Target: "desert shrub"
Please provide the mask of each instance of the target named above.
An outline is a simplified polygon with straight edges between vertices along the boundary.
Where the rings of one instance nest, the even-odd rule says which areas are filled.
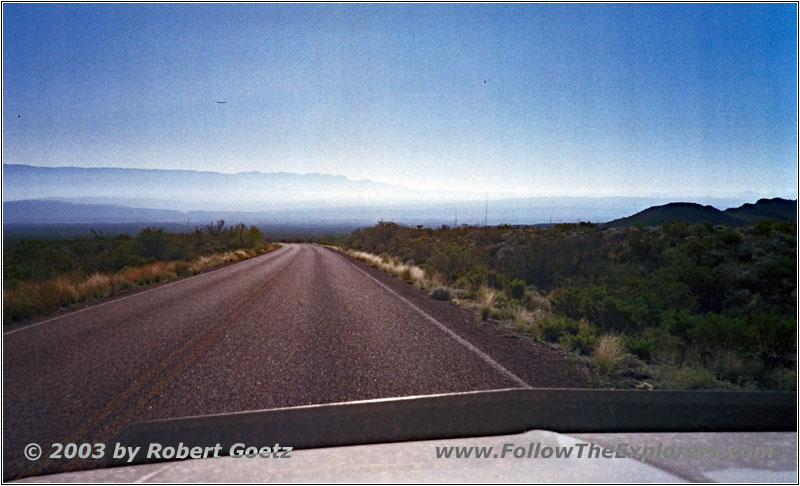
[[[598,338],[595,332],[588,330],[580,330],[577,334],[573,335],[568,334],[563,337],[562,341],[567,348],[580,354],[585,355],[589,355],[596,346],[597,344]]]
[[[656,347],[656,340],[650,337],[638,336],[625,336],[622,341],[625,348],[632,354],[643,360],[648,361],[652,359],[653,353]]]
[[[519,279],[515,279],[509,283],[508,288],[508,294],[512,299],[521,300],[525,297],[526,286],[525,282]]]
[[[557,314],[546,314],[538,320],[539,334],[543,340],[551,342],[559,342],[564,334],[570,333],[573,334],[577,333],[579,327],[577,322],[565,316]]]
[[[397,251],[397,255],[402,261],[406,263],[415,261],[415,252],[410,248],[408,246],[404,246]]]
[[[457,245],[450,243],[443,243],[437,246],[430,258],[429,263],[432,269],[445,275],[448,279],[453,280],[458,277],[458,273],[463,271],[468,268],[475,266],[477,260],[467,250]]]
[[[696,343],[703,345],[710,349],[715,348],[721,348],[745,351],[755,349],[755,328],[743,318],[733,318],[713,313],[709,313],[705,315],[692,318],[694,324],[693,328],[689,333],[689,338]]]
[[[486,285],[488,273],[487,268],[480,266],[472,266],[466,269],[456,271],[457,278],[455,284],[456,287],[474,290]]]
[[[443,301],[447,301],[451,300],[450,291],[446,288],[442,287],[438,287],[432,290],[430,295],[432,299],[437,300]]]
[[[507,279],[501,274],[493,270],[488,270],[487,275],[486,282],[489,287],[499,290],[503,289],[506,285]]]
[[[797,324],[795,316],[781,316],[779,312],[774,309],[753,312],[749,317],[750,322],[754,325],[761,348],[769,350],[779,355],[786,354],[795,354],[797,349]]]
[[[140,231],[136,236],[135,241],[138,247],[138,253],[143,256],[148,257],[152,257],[158,259],[165,259],[167,254],[169,245],[166,233],[163,228],[152,228],[148,227]]]

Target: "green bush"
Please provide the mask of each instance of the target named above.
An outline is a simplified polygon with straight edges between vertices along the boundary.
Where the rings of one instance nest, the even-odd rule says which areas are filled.
[[[412,249],[407,246],[404,246],[397,251],[397,256],[405,263],[407,263],[415,261],[415,253]]]
[[[159,260],[165,259],[171,246],[167,238],[167,234],[163,228],[153,228],[149,227],[140,231],[137,235],[135,239],[138,249],[137,253],[145,257],[152,257]]]
[[[472,267],[476,266],[477,262],[474,256],[467,250],[457,245],[450,243],[443,243],[436,248],[431,256],[429,263],[433,270],[441,273],[451,281],[456,279],[460,273]]]
[[[689,338],[693,341],[710,349],[721,348],[732,350],[748,351],[755,349],[755,328],[742,318],[732,318],[712,313],[694,318],[694,327],[689,334]]]
[[[526,284],[523,280],[515,279],[511,281],[508,287],[508,294],[512,299],[521,300],[524,298],[526,289]]]
[[[579,330],[578,334],[568,334],[563,337],[562,340],[566,347],[571,350],[583,355],[590,355],[597,345],[598,337],[595,331],[587,327]]]
[[[562,336],[567,333],[576,334],[578,331],[578,323],[570,318],[557,314],[547,314],[539,319],[538,324],[540,335],[545,341],[554,342],[559,342]]]
[[[501,274],[493,270],[489,270],[487,273],[487,285],[492,288],[500,290],[504,288],[506,284],[507,279]]]
[[[625,336],[623,339],[623,344],[630,353],[645,361],[649,361],[652,359],[653,353],[656,347],[656,341],[651,338],[639,336]]]
[[[462,270],[456,271],[457,278],[455,284],[456,287],[468,289],[472,290],[476,290],[485,285],[487,281],[488,272],[486,268],[481,266],[473,266]]]

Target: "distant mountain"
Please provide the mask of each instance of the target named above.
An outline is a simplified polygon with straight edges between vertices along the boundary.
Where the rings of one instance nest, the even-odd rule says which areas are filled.
[[[175,223],[186,222],[186,217],[182,212],[162,209],[146,209],[112,205],[98,204],[78,204],[44,200],[27,200],[23,201],[12,201],[3,203],[3,225],[23,224],[82,223],[119,223],[148,222]]]
[[[679,219],[690,223],[709,222],[716,224],[741,225],[751,223],[761,219],[772,219],[781,221],[796,220],[797,206],[797,201],[778,198],[772,199],[761,199],[754,204],[747,203],[737,208],[731,208],[721,211],[711,206],[705,206],[694,203],[671,203],[664,205],[650,207],[631,216],[609,222],[606,226],[645,226],[660,225],[668,222],[673,219]]]
[[[791,220],[796,220],[797,214],[797,204],[796,200],[789,200],[778,198],[772,199],[760,199],[754,204],[747,203],[737,208],[726,209],[724,212],[728,215],[749,223],[754,222],[760,219],[773,219],[782,221]]]
[[[89,197],[99,200],[105,198],[172,200],[206,204],[223,204],[229,206],[240,203],[267,209],[285,206],[300,201],[307,203],[315,202],[329,204],[333,202],[366,203],[378,201],[431,199],[431,194],[394,185],[366,180],[352,180],[340,175],[248,172],[232,174],[203,171],[108,168],[44,167],[4,164],[3,169],[3,201],[52,198],[80,198]],[[432,196],[442,197],[442,193],[438,192]]]

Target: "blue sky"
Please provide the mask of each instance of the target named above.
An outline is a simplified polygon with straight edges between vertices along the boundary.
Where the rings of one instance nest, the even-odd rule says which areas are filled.
[[[519,195],[728,195],[746,192],[797,197],[797,29],[795,4],[644,4],[374,5],[3,4],[3,162],[53,166],[104,166],[239,171],[331,173],[427,189],[442,188]]]

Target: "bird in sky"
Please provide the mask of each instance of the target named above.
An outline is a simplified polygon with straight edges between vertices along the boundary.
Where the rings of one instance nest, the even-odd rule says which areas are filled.
[[[228,102],[226,101],[216,101],[216,103],[221,104],[225,104]]]

